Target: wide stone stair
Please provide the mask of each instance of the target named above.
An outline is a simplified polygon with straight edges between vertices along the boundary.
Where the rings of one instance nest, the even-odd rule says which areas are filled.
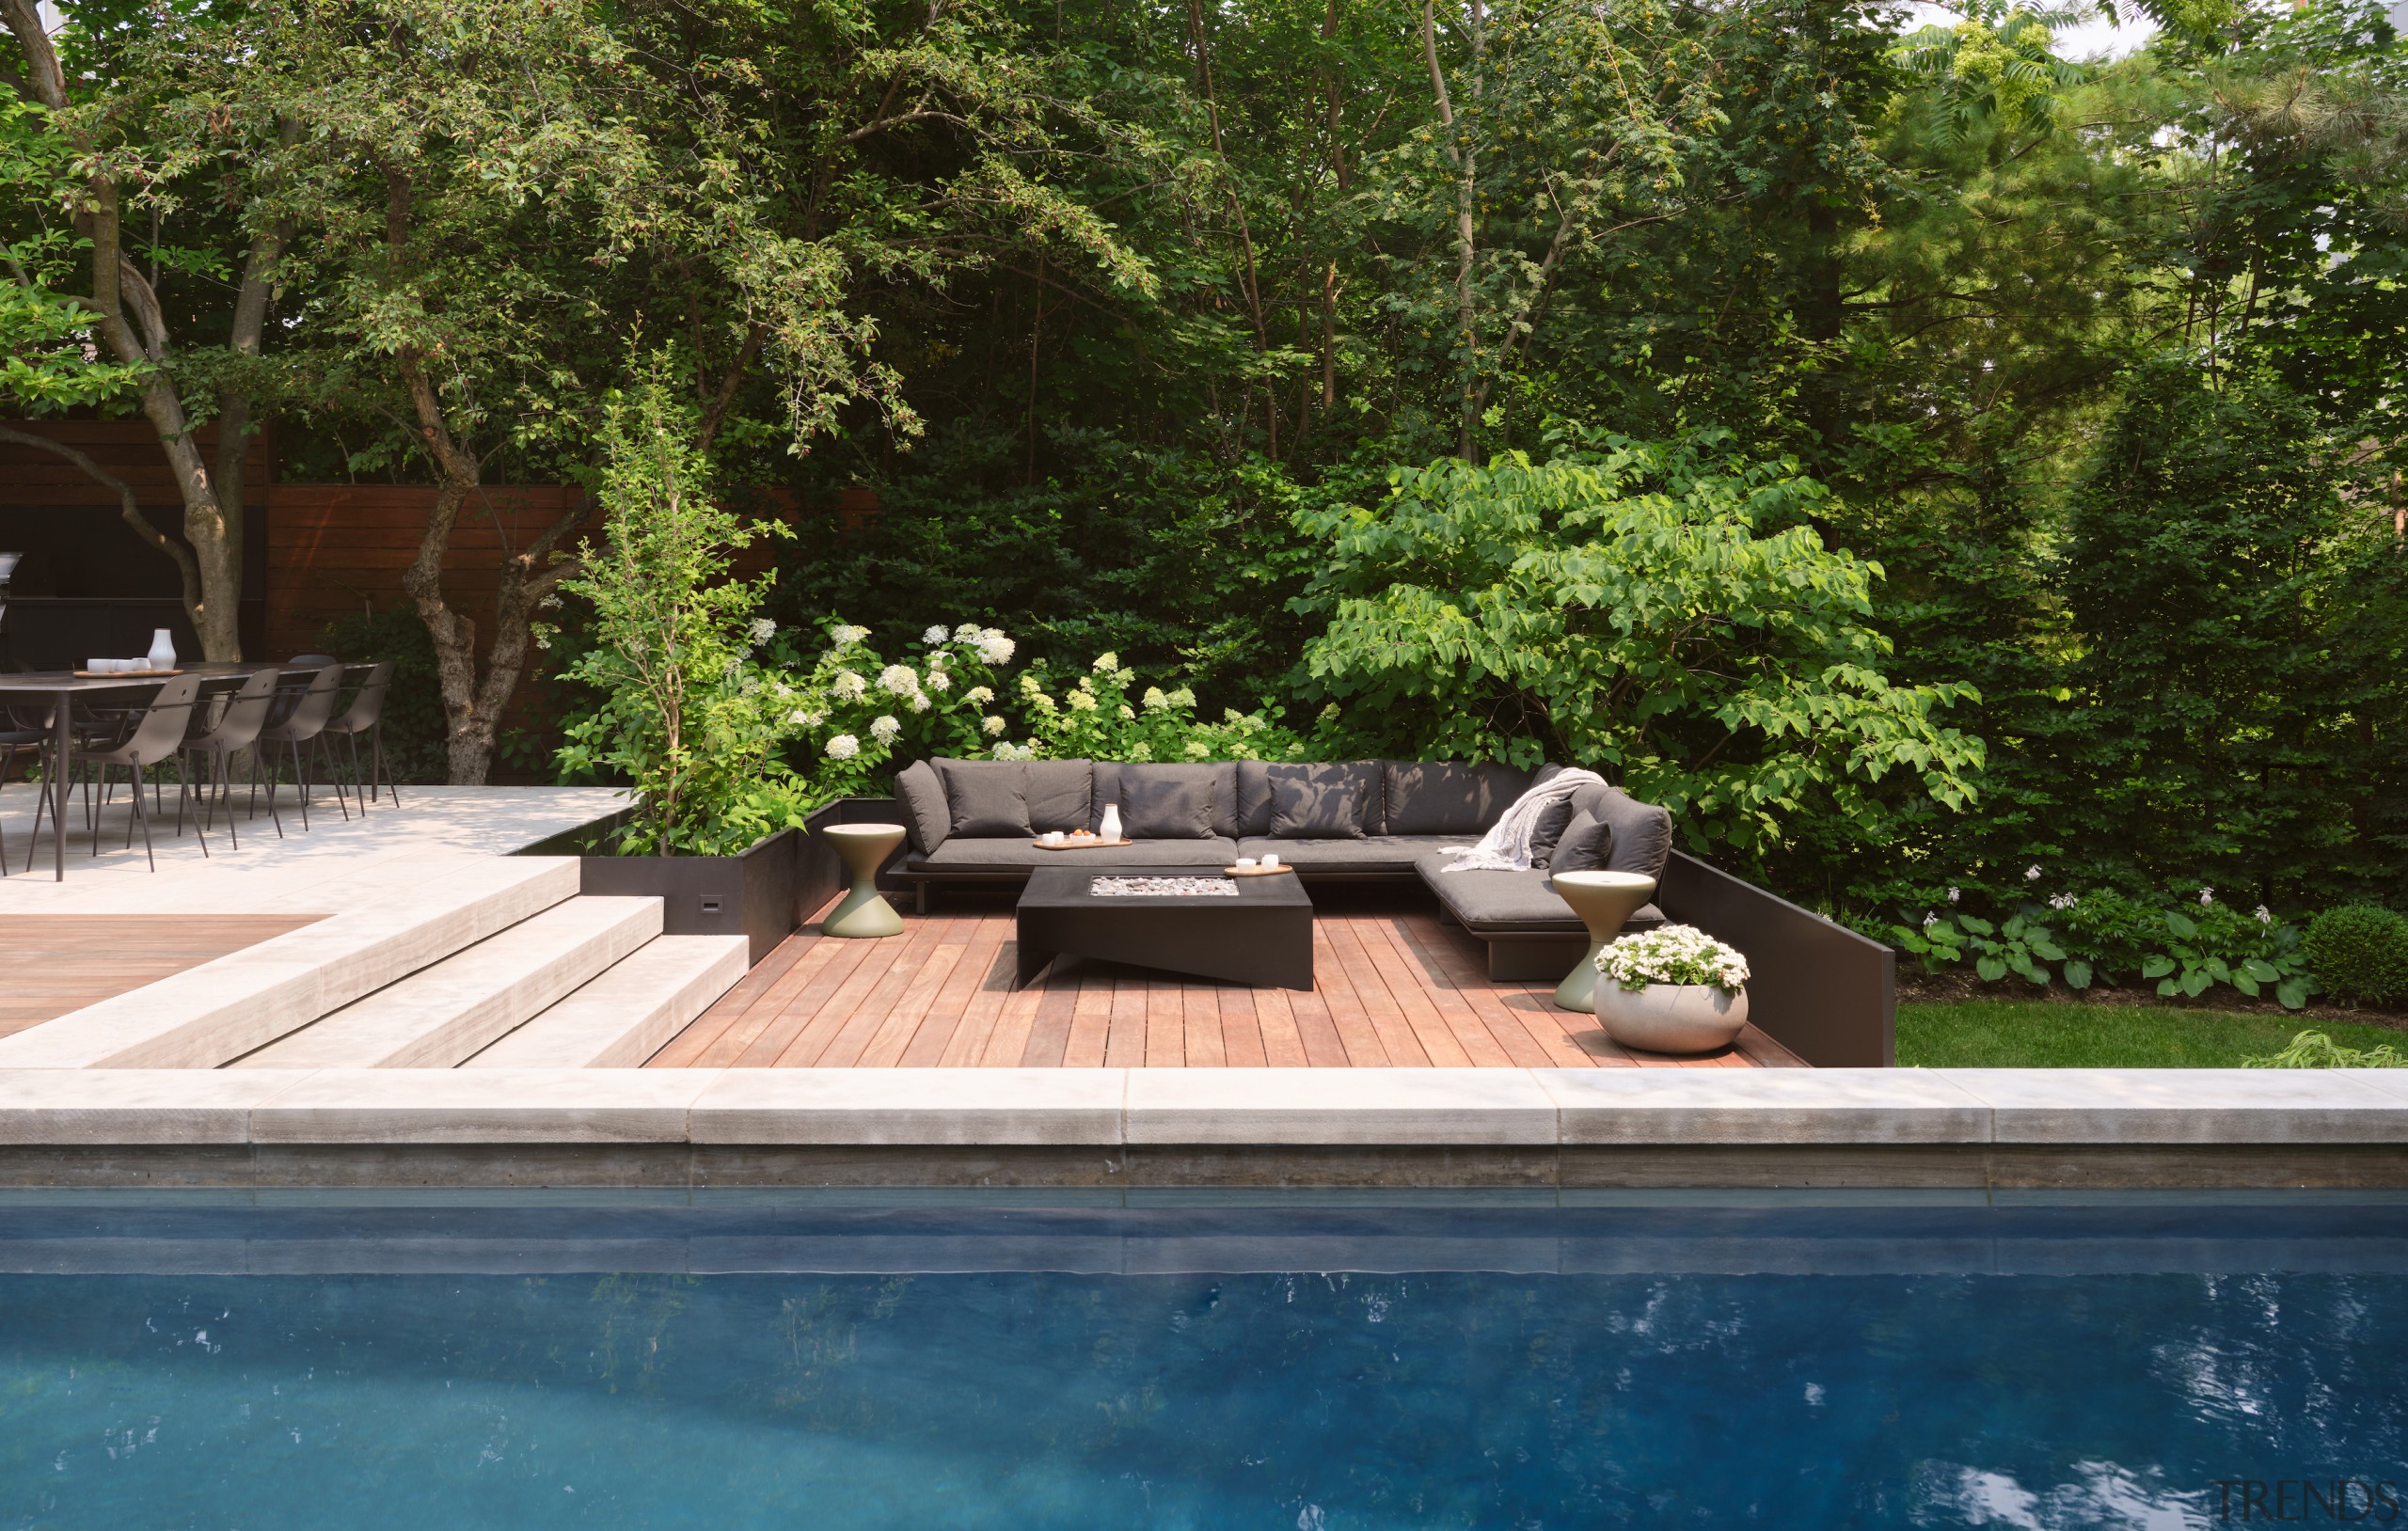
[[[622,1067],[640,1065],[744,975],[748,955],[744,937],[664,936],[660,898],[581,896],[576,861],[562,859],[499,858],[455,866],[381,899],[0,1039],[0,1067],[241,1068]]]

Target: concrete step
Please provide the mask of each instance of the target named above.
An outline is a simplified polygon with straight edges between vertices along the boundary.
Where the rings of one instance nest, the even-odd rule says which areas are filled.
[[[467,1061],[463,1067],[638,1067],[745,975],[750,944],[743,936],[663,936],[658,938]]]
[[[571,898],[261,1049],[230,1065],[259,1068],[384,1067],[452,1067],[478,1052],[658,936],[663,925],[662,901],[656,897],[578,897]]]
[[[0,1039],[0,1068],[214,1068],[577,895],[581,869],[576,858],[484,857],[417,866],[389,895]],[[396,876],[396,869],[378,867],[375,876]]]

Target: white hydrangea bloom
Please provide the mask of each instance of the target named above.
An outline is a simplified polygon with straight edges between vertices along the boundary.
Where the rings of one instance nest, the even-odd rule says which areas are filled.
[[[1202,740],[1192,740],[1185,746],[1185,752],[1190,759],[1200,761],[1207,759],[1211,753],[1211,748]]]
[[[1655,984],[1680,986],[1708,986],[1730,991],[1742,987],[1751,974],[1741,953],[1689,925],[1667,925],[1643,934],[1624,937],[1602,949],[1594,962],[1598,971],[1632,991]]]
[[[994,694],[990,687],[984,686],[976,686],[965,692],[963,700],[971,705],[982,705],[993,700]]]
[[[1125,687],[1135,680],[1136,672],[1132,669],[1122,669],[1114,675],[1116,682]]]
[[[999,629],[989,628],[982,631],[976,640],[976,651],[981,660],[990,666],[1000,666],[1009,662],[1016,650],[1016,644]]]
[[[911,710],[916,714],[927,711],[933,703],[926,692],[915,691],[908,698],[908,704]]]
[[[830,688],[832,695],[841,701],[855,701],[864,696],[869,687],[865,678],[857,672],[840,668],[832,678]]]
[[[1075,712],[1093,712],[1097,706],[1096,699],[1091,692],[1084,690],[1070,692],[1068,698],[1069,706]]]
[[[832,759],[843,760],[854,758],[860,753],[860,743],[853,734],[839,734],[830,739],[823,748],[826,755]]]
[[[776,635],[778,629],[775,621],[766,618],[755,618],[750,623],[751,641],[756,647],[767,642]]]
[[[771,683],[770,693],[774,696],[781,699],[788,698],[794,694],[791,688],[782,681]]]
[[[722,665],[722,681],[730,685],[736,682],[741,671],[741,659],[731,657]]]
[[[1097,657],[1092,666],[1093,671],[1098,673],[1113,672],[1117,671],[1118,665],[1117,652],[1107,652]]]
[[[932,646],[942,644],[949,640],[950,635],[948,629],[940,623],[929,627],[923,634],[923,643]]]
[[[1149,687],[1143,694],[1141,699],[1143,706],[1149,711],[1160,710],[1168,705],[1168,699],[1159,687]]]
[[[841,624],[830,631],[829,637],[832,643],[840,647],[859,642],[868,636],[869,629],[858,625]]]
[[[1196,699],[1191,689],[1183,686],[1170,692],[1167,698],[1170,706],[1184,710],[1192,710],[1196,704]]]
[[[962,623],[953,629],[952,637],[955,641],[965,642],[975,642],[984,636],[979,624],[973,623]]]
[[[1117,707],[1117,714],[1123,720],[1130,720],[1134,718],[1136,715],[1134,709],[1124,702]]]
[[[878,682],[879,688],[893,694],[908,696],[921,689],[917,672],[910,666],[899,664],[889,664],[881,670]]]
[[[989,715],[982,719],[981,726],[985,734],[991,737],[1000,735],[1006,732],[1007,725],[1006,720],[999,715]]]
[[[892,745],[899,735],[901,729],[900,721],[893,715],[880,715],[872,721],[869,731],[876,741],[882,745]]]
[[[952,682],[951,677],[941,670],[932,667],[925,681],[927,688],[942,693],[949,691]]]

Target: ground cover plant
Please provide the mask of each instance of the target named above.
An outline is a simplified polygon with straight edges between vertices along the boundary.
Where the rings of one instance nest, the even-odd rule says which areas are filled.
[[[2298,1018],[2277,1011],[2231,1011],[2149,1004],[2105,1004],[2032,1000],[1985,999],[1944,1002],[1903,1001],[1898,1007],[1897,1059],[1902,1067],[2237,1067],[2287,1051],[2303,1029]],[[2401,1046],[2401,1030],[2338,1019],[2319,1019],[2312,1028],[2341,1046],[2362,1050]]]

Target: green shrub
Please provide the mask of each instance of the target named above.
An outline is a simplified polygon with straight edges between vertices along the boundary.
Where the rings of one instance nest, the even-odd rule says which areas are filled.
[[[2391,1004],[2408,998],[2408,917],[2376,906],[2353,904],[2319,913],[2309,926],[2304,948],[2308,961],[2328,990],[2340,997],[2363,1002]]]
[[[391,778],[403,783],[440,783],[448,781],[447,727],[433,646],[422,620],[405,605],[337,620],[325,627],[321,638],[326,651],[348,662],[393,661],[396,667],[382,716],[382,748]]]
[[[2244,1059],[2242,1066],[2276,1068],[2382,1068],[2408,1067],[2408,1060],[2387,1044],[2362,1050],[2337,1045],[2323,1032],[2305,1031],[2298,1034],[2287,1049],[2273,1055]]]

